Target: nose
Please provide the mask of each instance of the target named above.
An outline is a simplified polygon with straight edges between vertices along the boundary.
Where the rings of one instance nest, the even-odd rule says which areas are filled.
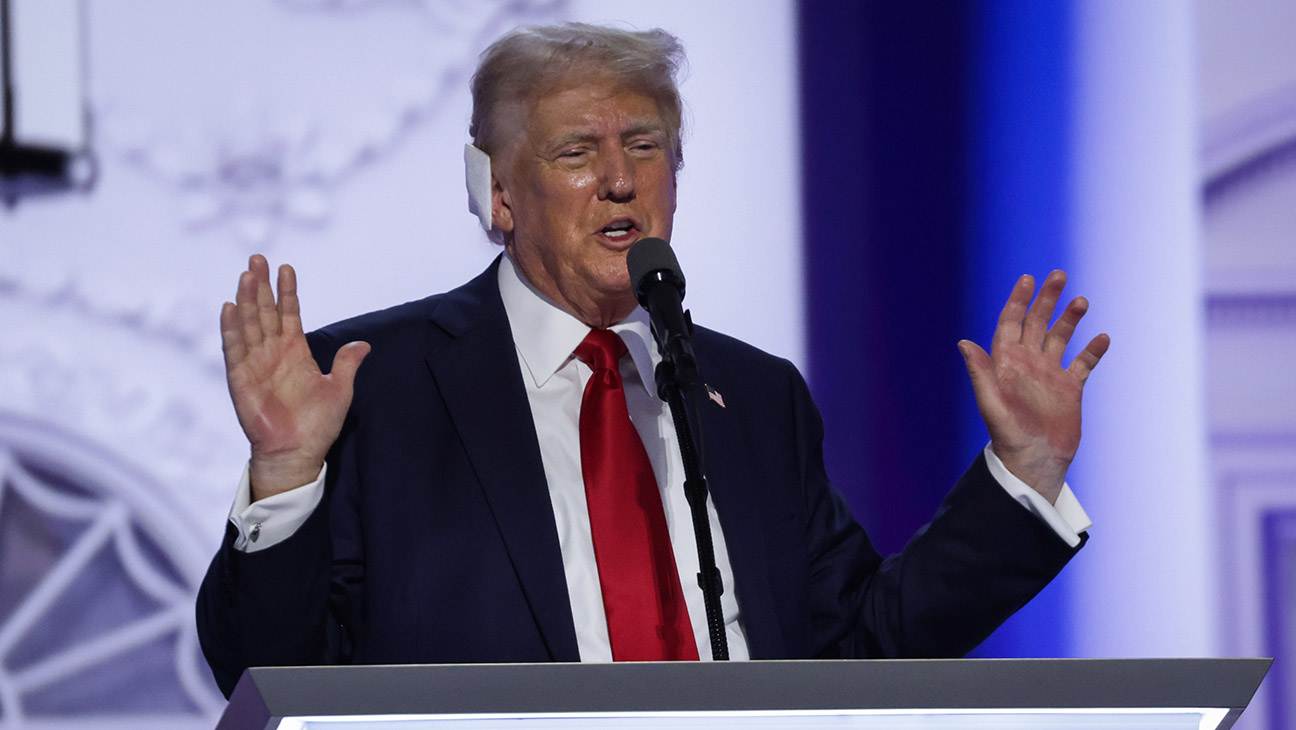
[[[625,151],[617,150],[609,154],[602,155],[603,167],[601,171],[599,199],[617,202],[624,202],[634,198],[635,193],[634,170],[633,162]]]

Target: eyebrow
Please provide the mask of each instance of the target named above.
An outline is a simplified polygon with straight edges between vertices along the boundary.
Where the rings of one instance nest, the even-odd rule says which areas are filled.
[[[620,135],[622,139],[645,134],[658,134],[666,136],[667,132],[664,124],[658,121],[646,120],[632,120],[630,125]],[[601,136],[592,129],[586,128],[565,134],[556,138],[545,145],[549,149],[558,148],[574,143],[589,142],[597,139]]]
[[[642,120],[640,121],[633,121],[629,128],[623,132],[622,137],[630,137],[645,134],[659,134],[666,135],[667,131],[665,125],[659,121]]]

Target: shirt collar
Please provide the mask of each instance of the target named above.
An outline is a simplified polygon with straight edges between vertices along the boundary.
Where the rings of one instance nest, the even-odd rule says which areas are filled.
[[[500,294],[511,327],[516,348],[521,356],[525,372],[537,388],[542,387],[572,356],[574,350],[590,331],[589,327],[533,287],[505,253],[500,263],[498,275]],[[652,335],[647,313],[641,308],[635,308],[631,314],[611,328],[625,343],[642,385],[651,394],[655,393],[654,368],[660,360]]]

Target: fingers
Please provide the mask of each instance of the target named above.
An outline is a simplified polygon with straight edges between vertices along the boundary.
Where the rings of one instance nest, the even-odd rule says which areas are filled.
[[[290,265],[284,264],[278,268],[278,291],[279,295],[278,306],[281,322],[282,332],[287,335],[301,334],[303,330],[300,314],[300,306],[297,294],[297,284],[294,270]]]
[[[1021,339],[1023,344],[1032,347],[1042,347],[1059,298],[1066,282],[1066,273],[1056,269],[1046,277],[1035,300],[1026,313],[1024,320]]]
[[[1060,363],[1065,350],[1072,336],[1077,325],[1087,311],[1089,302],[1083,297],[1076,297],[1070,303],[1048,333],[1044,342],[1043,349],[1054,361]]]
[[[1110,345],[1110,338],[1106,333],[1098,335],[1091,340],[1082,352],[1076,356],[1067,370],[1078,377],[1083,384],[1106,352]]]
[[[1022,324],[1030,298],[1034,290],[1034,279],[1029,275],[1023,275],[1017,281],[1001,312],[991,344],[992,350],[1005,344],[1019,342],[1022,337]]]
[[[281,330],[280,320],[275,301],[274,293],[269,280],[269,265],[264,257],[258,254],[249,258],[249,270],[253,273],[256,280],[256,291],[257,313],[263,336],[268,337],[277,336]]]
[[[237,293],[235,302],[244,344],[248,348],[256,347],[263,341],[264,337],[261,325],[257,300],[257,281],[254,273],[249,269],[240,275]]]
[[[247,352],[242,334],[237,307],[234,303],[226,302],[222,307],[220,318],[222,349],[227,370],[231,369],[243,360]]]
[[[226,326],[226,313],[222,310],[222,332],[236,328],[241,334],[243,349],[256,347],[268,337],[275,337],[283,332],[298,333],[302,332],[299,304],[297,299],[295,273],[289,265],[281,266],[278,273],[278,285],[281,300],[276,304],[274,292],[269,280],[269,264],[263,256],[255,254],[249,258],[248,268],[240,276],[234,307],[233,320],[237,322],[237,327],[230,328]]]
[[[997,353],[1006,346],[1015,345],[1041,349],[1053,363],[1060,365],[1066,349],[1079,323],[1088,310],[1089,302],[1083,296],[1072,299],[1053,325],[1049,325],[1067,280],[1064,271],[1055,270],[1046,277],[1035,300],[1031,302],[1034,282],[1031,276],[1025,275],[1018,279],[1001,312],[990,350]],[[1110,338],[1103,334],[1094,338],[1072,362],[1068,371],[1080,378],[1082,384],[1110,346]],[[977,352],[985,352],[966,340],[958,345],[963,353],[975,385],[979,376]],[[985,365],[988,372],[993,372],[988,361]]]

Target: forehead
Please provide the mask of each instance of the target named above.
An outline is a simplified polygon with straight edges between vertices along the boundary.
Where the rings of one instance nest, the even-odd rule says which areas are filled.
[[[595,78],[557,86],[535,97],[529,105],[526,124],[528,136],[534,141],[578,132],[598,135],[605,134],[620,134],[627,131],[643,129],[665,131],[666,124],[656,101],[648,95],[607,79]]]

